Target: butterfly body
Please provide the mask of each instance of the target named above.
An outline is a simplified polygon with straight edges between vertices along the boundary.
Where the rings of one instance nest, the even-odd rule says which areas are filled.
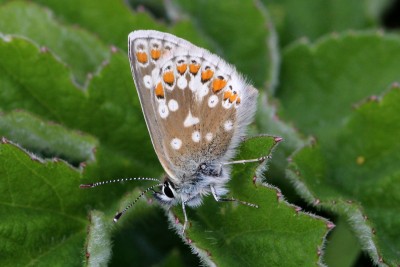
[[[217,56],[184,40],[172,35],[155,31],[140,30],[132,32],[128,39],[131,68],[146,122],[156,153],[166,173],[161,192],[155,192],[155,196],[162,204],[173,205],[180,204],[194,207],[201,204],[203,197],[211,193],[217,200],[228,192],[226,185],[230,178],[230,166],[225,164],[231,160],[235,154],[235,149],[244,133],[246,127],[252,120],[256,107],[257,90],[247,83],[239,73],[230,65]]]

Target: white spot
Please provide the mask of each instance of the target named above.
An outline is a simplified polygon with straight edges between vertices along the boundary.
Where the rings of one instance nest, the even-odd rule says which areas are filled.
[[[161,118],[165,119],[169,114],[169,112],[168,107],[164,104],[166,103],[160,103],[158,110]]]
[[[192,126],[200,122],[199,118],[195,117],[193,117],[189,109],[189,112],[184,122],[184,127],[188,127]]]
[[[153,83],[152,79],[149,75],[145,75],[143,78],[143,80],[145,87],[149,89],[153,88]]]
[[[174,138],[170,141],[172,142],[170,143],[172,148],[176,150],[180,149],[182,145],[182,141],[178,138]]]
[[[229,103],[229,100],[226,100],[222,102],[222,106],[226,109],[229,109],[232,105],[232,103]]]
[[[178,110],[179,109],[179,105],[177,101],[173,99],[172,99],[168,102],[168,106],[169,110],[173,111],[173,112]]]
[[[200,78],[201,80],[200,76],[202,76],[198,73],[196,76],[190,75],[191,78],[189,84],[189,89],[194,92],[196,92],[201,85],[201,81]]]
[[[186,88],[188,83],[186,77],[184,76],[180,76],[178,79],[177,84],[178,88],[182,89],[182,90]]]
[[[227,131],[229,131],[233,129],[233,124],[231,120],[229,120],[225,122],[224,125],[224,129]]]
[[[210,96],[208,101],[208,105],[210,108],[214,108],[217,104],[219,100],[218,101],[218,97],[217,95],[213,95],[211,96]]]
[[[206,140],[210,142],[212,140],[213,136],[214,135],[210,132],[208,132],[205,137]]]
[[[192,134],[192,140],[197,143],[198,142],[201,140],[201,135],[199,131],[194,131]]]
[[[204,84],[197,90],[197,101],[201,103],[201,102],[203,98],[203,97],[207,95],[209,91],[208,85]]]

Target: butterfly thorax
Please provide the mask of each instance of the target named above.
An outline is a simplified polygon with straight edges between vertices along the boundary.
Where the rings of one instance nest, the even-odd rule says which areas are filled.
[[[198,166],[196,171],[190,175],[186,174],[176,179],[172,178],[167,175],[164,179],[164,183],[161,192],[155,192],[155,198],[163,204],[172,206],[184,202],[185,205],[195,207],[201,205],[203,197],[209,195],[211,192],[211,188],[213,188],[218,196],[225,195],[228,191],[225,186],[229,178],[230,169],[219,164],[211,163],[203,163]],[[174,183],[175,180],[182,181],[179,183]]]

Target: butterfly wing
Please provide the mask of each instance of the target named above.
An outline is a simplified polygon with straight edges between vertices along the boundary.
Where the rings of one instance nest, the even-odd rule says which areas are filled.
[[[172,35],[155,31],[134,31],[129,36],[129,57],[133,75],[143,111],[152,142],[158,157],[163,167],[175,184],[179,184],[181,178],[196,172],[197,167],[202,163],[208,161],[227,161],[234,156],[234,150],[238,143],[240,136],[244,135],[246,126],[250,123],[256,109],[257,90],[247,83],[235,69],[217,56],[184,40]]]

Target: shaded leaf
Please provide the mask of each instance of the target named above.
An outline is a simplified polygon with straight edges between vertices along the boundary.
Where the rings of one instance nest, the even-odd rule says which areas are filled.
[[[183,37],[189,40],[199,40],[201,45],[205,43],[198,35],[191,24],[191,21],[185,20],[169,28],[164,24],[158,22],[147,13],[131,10],[129,6],[123,1],[104,1],[88,0],[84,1],[74,0],[69,0],[67,5],[57,0],[35,0],[35,2],[43,4],[52,9],[57,16],[72,24],[76,24],[96,34],[106,43],[115,45],[127,52],[127,36],[131,31],[141,29],[150,29],[169,32]]]
[[[297,0],[261,0],[269,9],[276,26],[279,33],[281,45],[285,46],[298,39],[304,37],[311,40],[315,40],[323,35],[334,32],[339,32],[350,29],[357,30],[366,29],[379,24],[380,17],[383,10],[391,0],[379,1],[376,0],[358,1],[336,0],[323,1],[317,0],[295,1]]]
[[[50,12],[34,4],[25,2],[16,1],[12,1],[0,7],[0,31],[4,34],[12,34],[24,36],[32,40],[42,47],[46,47],[59,56],[62,61],[69,65],[78,82],[82,85],[85,81],[88,73],[92,73],[96,71],[101,62],[108,58],[110,54],[109,50],[97,39],[81,29],[62,25],[55,20]]]
[[[396,87],[379,99],[368,101],[357,108],[346,123],[337,138],[333,140],[330,146],[314,145],[305,147],[293,156],[293,162],[290,166],[289,173],[298,190],[308,202],[322,208],[339,214],[349,220],[352,227],[361,243],[362,247],[367,251],[377,266],[396,266],[400,264],[400,243],[398,238],[400,226],[400,171],[398,163],[400,159],[400,149],[398,139],[400,132],[400,121],[398,120],[400,95],[400,90]]]

